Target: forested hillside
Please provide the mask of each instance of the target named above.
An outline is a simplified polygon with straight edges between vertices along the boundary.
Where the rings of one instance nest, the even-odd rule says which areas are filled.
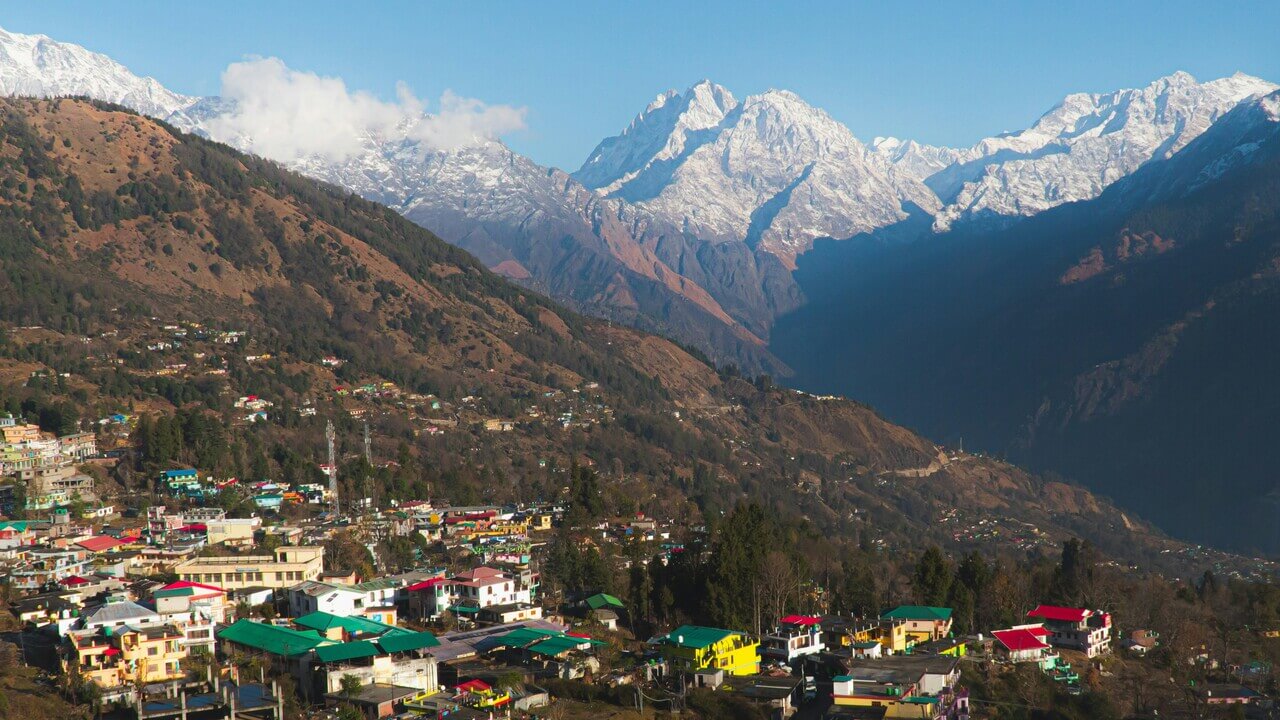
[[[442,496],[456,503],[557,497],[568,491],[572,465],[594,469],[604,513],[645,512],[686,519],[712,518],[748,497],[779,517],[805,517],[830,536],[870,549],[997,541],[1021,552],[1056,546],[1070,535],[1089,533],[1104,551],[1142,563],[1170,562],[1181,548],[1079,487],[1042,481],[1006,464],[944,449],[850,401],[802,395],[710,365],[667,340],[580,317],[491,273],[470,257],[385,208],[118,108],[82,100],[4,101],[0,161],[0,316],[0,387],[5,407],[67,430],[121,412],[145,417],[119,443],[131,459],[103,482],[125,494],[146,489],[156,468],[192,463],[217,476],[292,478],[317,477],[327,419],[338,423],[348,492],[398,499]],[[362,421],[371,424],[377,468],[365,466],[356,450]],[[260,417],[243,410],[248,400],[272,403]]]

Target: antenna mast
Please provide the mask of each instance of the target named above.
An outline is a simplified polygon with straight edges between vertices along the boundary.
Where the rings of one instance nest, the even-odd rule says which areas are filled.
[[[337,478],[338,473],[337,470],[335,454],[335,429],[332,420],[328,420],[326,434],[328,449],[328,461],[329,465],[328,469],[332,508],[335,515],[340,514],[340,509]]]

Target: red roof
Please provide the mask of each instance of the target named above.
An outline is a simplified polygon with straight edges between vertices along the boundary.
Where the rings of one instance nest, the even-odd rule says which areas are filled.
[[[88,584],[92,581],[77,575],[76,575],[61,579],[58,582],[63,585],[68,586],[76,586]]]
[[[207,528],[206,524],[200,523],[192,523],[178,528],[178,532],[186,532],[190,533],[203,532],[207,532]]]
[[[1091,614],[1090,610],[1046,605],[1039,605],[1037,608],[1027,613],[1027,617],[1032,617],[1061,622],[1082,622]]]
[[[1040,639],[1037,634],[1028,629],[1021,628],[1008,630],[995,631],[991,634],[1010,651],[1019,651],[1043,649],[1050,647]]]
[[[1050,631],[1046,628],[1041,625],[1037,625],[1037,626],[1026,628],[1028,631],[1040,637],[1046,637],[1050,635]]]
[[[433,588],[439,585],[445,584],[449,582],[449,580],[445,578],[432,578],[410,585],[405,588],[406,591],[419,591]]]
[[[779,619],[779,623],[783,625],[793,625],[810,626],[820,624],[821,618],[815,616],[789,615]]]
[[[564,633],[568,636],[579,638],[587,639],[591,639],[590,635],[584,632],[571,630]]]
[[[225,590],[219,587],[190,581],[177,581],[161,587],[159,590],[171,590],[189,588],[204,590],[217,593],[225,593]]]
[[[117,648],[112,647],[104,650],[104,655],[108,656],[112,656],[119,655],[121,651]]]
[[[97,553],[106,551],[128,543],[112,537],[104,535],[100,535],[75,543],[79,546],[91,552]]]
[[[490,690],[491,686],[479,679],[475,679],[463,683],[457,686],[456,690],[461,691],[483,691]]]
[[[500,577],[503,575],[502,571],[486,566],[481,566],[458,574],[457,578],[469,580],[477,580],[495,577]]]

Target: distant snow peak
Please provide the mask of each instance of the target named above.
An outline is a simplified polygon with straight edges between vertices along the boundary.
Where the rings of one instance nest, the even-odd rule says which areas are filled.
[[[620,134],[603,140],[574,175],[583,184],[606,195],[614,193],[653,164],[673,160],[683,153],[695,133],[716,127],[739,104],[732,94],[724,87],[703,79],[682,93],[672,89],[657,96]]]
[[[738,102],[727,89],[704,80],[680,94],[666,93],[637,116],[623,132],[600,143],[574,177],[601,194],[626,200],[685,232],[709,242],[741,241],[790,258],[806,249],[818,237],[847,237],[905,219],[904,200],[935,209],[936,200],[925,186],[874,156],[848,129],[791,91],[772,89]]]
[[[1080,93],[1069,95],[1028,129],[1016,133],[989,138],[960,153],[954,164],[925,179],[947,205],[936,218],[935,229],[945,230],[958,220],[986,215],[1009,216],[1031,215],[1063,203],[1089,199],[1150,160],[1170,157],[1201,134],[1225,113],[1245,99],[1274,91],[1277,85],[1242,73],[1203,83],[1181,70],[1143,87],[1100,94]]]
[[[151,77],[138,77],[122,65],[105,55],[89,51],[77,45],[57,42],[46,36],[13,33],[0,29],[0,94],[45,97],[79,95],[120,104],[152,116],[163,118],[195,103],[198,99],[171,92]]]

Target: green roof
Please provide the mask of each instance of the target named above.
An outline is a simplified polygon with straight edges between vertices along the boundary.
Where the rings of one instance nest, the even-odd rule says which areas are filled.
[[[20,532],[24,532],[28,529],[29,521],[0,521],[0,530],[7,530],[11,529]]]
[[[570,637],[551,637],[527,647],[529,652],[541,655],[552,657],[559,655],[570,650],[574,650],[583,640]]]
[[[734,635],[742,634],[730,630],[690,625],[683,625],[662,638],[663,642],[680,647],[699,649],[705,648]]]
[[[904,605],[884,613],[881,617],[889,619],[916,620],[929,620],[944,621],[950,619],[952,614],[952,608],[947,608],[926,606]]]
[[[319,646],[331,644],[314,631],[299,631],[284,627],[242,619],[216,633],[219,639],[250,647],[281,656],[291,656],[303,654]]]
[[[359,583],[353,586],[354,589],[364,592],[397,588],[401,585],[397,581],[388,579],[376,579]]]
[[[586,599],[586,604],[594,610],[609,607],[621,609],[625,608],[624,603],[616,597],[605,593],[599,593]]]
[[[189,596],[194,594],[194,588],[187,587],[164,590],[158,590],[154,592],[153,597],[158,599],[163,598]]]
[[[333,644],[316,648],[316,655],[319,660],[326,663],[376,656],[382,654],[378,647],[373,642],[361,640],[353,642]]]
[[[335,627],[339,627],[349,634],[365,634],[377,636],[387,634],[406,633],[411,632],[401,628],[362,617],[354,616],[340,616],[321,611],[317,611],[293,620],[297,625],[319,631],[326,632]]]
[[[421,649],[441,645],[440,641],[431,632],[415,632],[403,634],[390,634],[377,640],[377,644],[386,652],[390,653]]]
[[[497,642],[509,647],[525,647],[532,643],[562,635],[555,631],[526,627],[521,627],[497,638]]]

